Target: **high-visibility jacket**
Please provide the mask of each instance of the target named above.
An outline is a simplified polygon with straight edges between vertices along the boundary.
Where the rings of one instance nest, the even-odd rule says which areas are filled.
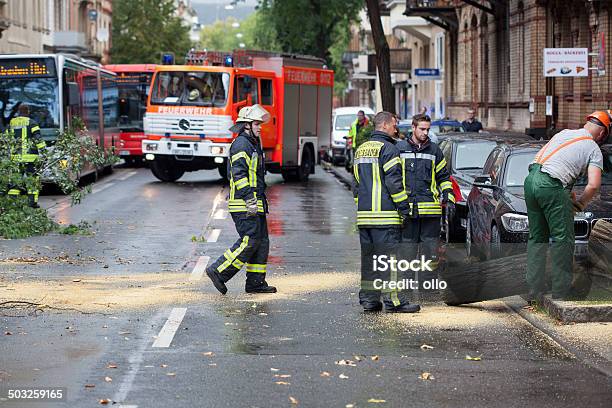
[[[238,136],[232,143],[230,147],[229,159],[230,171],[230,195],[228,205],[229,212],[246,212],[246,205],[245,201],[253,197],[257,198],[258,212],[263,213],[267,213],[267,205],[265,195],[266,184],[265,183],[265,162],[264,155],[258,140],[255,139],[245,132],[241,132]]]
[[[365,142],[356,150],[353,169],[355,179],[354,196],[357,206],[357,226],[361,228],[374,228],[401,227],[402,219],[410,216],[410,208],[408,202],[408,197],[402,181],[402,169],[398,150],[393,139],[385,133],[374,131],[369,141]]]
[[[442,213],[440,202],[440,193],[447,194],[450,201],[455,202],[450,176],[444,156],[438,145],[429,141],[419,147],[409,139],[398,142],[397,146],[400,151],[400,155],[403,171],[403,182],[406,189],[409,193],[409,201],[413,217],[440,217]]]
[[[357,137],[360,130],[369,125],[369,121],[367,117],[364,120],[364,121],[363,125],[359,125],[359,120],[357,119],[353,122],[349,131],[348,136],[349,139],[352,139],[353,143],[355,143]],[[353,145],[356,149],[358,146]]]
[[[40,138],[40,128],[37,123],[28,117],[19,116],[11,119],[9,126],[9,130],[17,140],[20,146],[19,151],[11,153],[11,159],[18,162],[27,163],[31,163],[37,161],[39,156],[40,151],[46,147],[45,141]]]

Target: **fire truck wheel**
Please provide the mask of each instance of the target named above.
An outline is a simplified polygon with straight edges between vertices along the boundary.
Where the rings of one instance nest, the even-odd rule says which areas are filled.
[[[168,166],[164,163],[156,161],[151,162],[151,168],[153,175],[161,181],[166,182],[173,182],[177,180],[182,177],[185,172],[184,170],[179,168],[175,168]]]
[[[297,171],[297,181],[307,181],[314,167],[314,156],[311,147],[307,144],[303,151],[301,164]]]
[[[228,171],[226,162],[225,162],[217,168],[220,176],[225,182],[229,181],[228,175]]]

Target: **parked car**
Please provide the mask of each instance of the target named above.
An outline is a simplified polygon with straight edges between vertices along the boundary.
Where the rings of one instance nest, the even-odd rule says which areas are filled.
[[[468,254],[483,258],[494,258],[525,250],[526,245],[508,246],[502,245],[508,243],[525,244],[528,239],[529,225],[527,215],[527,209],[524,197],[524,181],[528,173],[528,167],[544,143],[535,141],[526,143],[513,142],[499,145],[488,156],[481,175],[476,177],[471,191],[467,199],[468,210],[466,245]],[[585,212],[576,214],[574,221],[576,242],[576,256],[586,255],[586,246],[591,229],[599,219],[612,219],[612,146],[608,145],[603,148],[605,166],[600,197],[589,204]],[[578,195],[586,183],[586,179],[577,181],[575,190]]]
[[[431,141],[438,144],[442,141],[443,135],[455,132],[463,134],[464,130],[460,122],[453,120],[433,120],[431,124],[429,135]],[[399,131],[409,138],[412,136],[412,122],[411,118],[406,120],[401,120],[398,124]]]
[[[373,110],[367,107],[354,106],[352,107],[342,107],[334,109],[332,113],[332,145],[330,150],[328,153],[328,158],[331,163],[340,165],[344,164],[346,153],[346,138],[348,135],[351,127],[357,118],[357,113],[362,109],[370,121],[372,120],[375,114]]]
[[[475,177],[481,173],[486,159],[491,151],[504,140],[494,136],[477,133],[453,133],[440,142],[440,146],[447,162],[447,167],[452,177],[458,186],[460,195],[455,194],[457,200],[455,216],[444,223],[443,230],[448,223],[448,231],[443,231],[450,241],[461,242],[465,241],[465,235],[468,209],[465,201],[471,189]]]

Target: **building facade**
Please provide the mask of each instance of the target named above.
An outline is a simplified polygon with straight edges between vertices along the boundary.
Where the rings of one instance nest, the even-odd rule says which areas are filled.
[[[112,0],[6,0],[0,2],[0,53],[26,53],[65,52],[75,54],[104,63],[110,62],[110,55],[112,23]]]
[[[475,109],[485,128],[526,132],[537,137],[549,135],[557,129],[580,127],[589,112],[610,108],[612,94],[610,76],[610,59],[606,54],[605,46],[611,35],[611,2],[594,0],[469,0],[406,0],[406,15],[424,17],[445,30],[445,88],[448,116],[463,120],[469,107]],[[592,55],[589,61],[590,68],[588,77],[546,78],[543,70],[544,48],[587,48]],[[598,61],[601,67],[597,70]]]

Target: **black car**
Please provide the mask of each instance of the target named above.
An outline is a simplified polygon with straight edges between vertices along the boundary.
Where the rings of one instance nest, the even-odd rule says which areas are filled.
[[[448,133],[440,143],[441,148],[446,160],[450,174],[457,184],[462,196],[457,198],[455,218],[448,220],[448,235],[450,241],[461,242],[465,241],[468,209],[465,201],[471,190],[473,181],[476,176],[481,174],[486,160],[492,150],[500,144],[515,140],[529,141],[528,136],[515,134],[465,133]]]
[[[469,255],[481,258],[494,258],[525,250],[529,229],[526,204],[524,197],[524,181],[528,173],[528,167],[544,142],[514,143],[498,145],[490,154],[485,164],[481,175],[476,178],[467,199],[468,211],[466,245]],[[576,255],[585,255],[586,244],[592,227],[597,220],[612,217],[612,159],[610,146],[605,146],[603,149],[605,166],[600,197],[589,204],[585,212],[575,214]],[[576,182],[575,190],[579,195],[581,187],[586,186],[586,179]],[[513,243],[520,245],[501,245]]]

